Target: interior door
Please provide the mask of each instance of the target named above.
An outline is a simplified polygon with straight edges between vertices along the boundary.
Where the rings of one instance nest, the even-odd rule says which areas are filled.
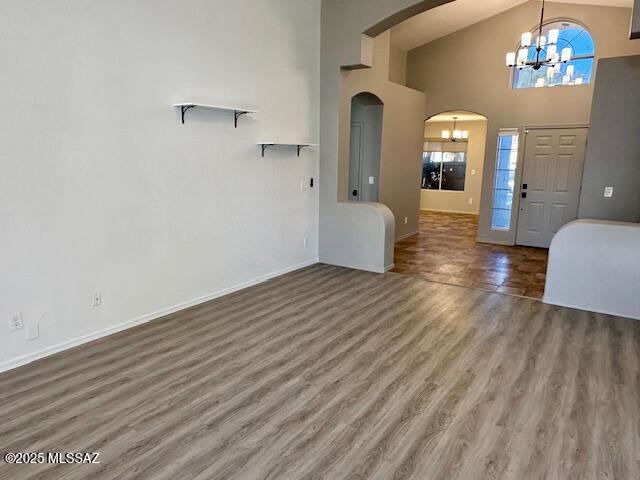
[[[359,201],[361,197],[361,169],[363,150],[363,146],[364,124],[357,122],[359,123],[351,123],[349,167],[349,200],[354,201]]]
[[[548,248],[554,235],[565,224],[577,218],[587,139],[588,128],[564,129],[563,128],[528,130],[526,137],[520,205],[518,219],[516,243],[525,246]]]

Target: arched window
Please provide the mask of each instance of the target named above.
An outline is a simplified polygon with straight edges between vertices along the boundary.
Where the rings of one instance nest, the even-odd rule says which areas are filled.
[[[592,82],[592,72],[594,64],[595,47],[592,35],[582,26],[572,21],[554,21],[543,26],[543,36],[549,38],[550,30],[559,30],[557,45],[555,49],[560,52],[567,48],[572,48],[572,59],[565,63],[561,63],[553,67],[544,66],[538,70],[528,67],[514,69],[513,88],[517,89],[562,86],[568,86],[588,84]],[[532,62],[536,60],[537,54],[535,42],[528,50],[528,61]],[[549,46],[545,46],[540,53],[541,58],[546,58]],[[534,32],[535,39],[538,32]]]

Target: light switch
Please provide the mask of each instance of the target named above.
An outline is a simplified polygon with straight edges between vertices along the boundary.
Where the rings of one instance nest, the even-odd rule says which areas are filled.
[[[606,187],[604,193],[604,197],[607,198],[612,198],[613,196],[614,191],[614,187]]]
[[[374,176],[370,176],[369,179],[369,183],[370,185],[374,185],[375,183],[375,178]]]

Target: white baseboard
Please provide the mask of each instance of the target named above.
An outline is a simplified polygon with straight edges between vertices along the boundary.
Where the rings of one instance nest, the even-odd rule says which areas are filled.
[[[388,272],[394,269],[395,267],[395,263],[394,263],[386,267],[385,268],[385,272]]]
[[[396,243],[397,243],[405,239],[418,235],[419,231],[415,231],[401,236],[396,239]]]
[[[546,294],[542,300],[543,303],[560,307],[568,308],[576,310],[585,311],[601,314],[617,317],[635,320],[640,320],[640,312],[621,312],[613,310],[608,311],[603,309],[587,305],[576,305],[566,302],[555,301],[552,297]]]
[[[89,342],[114,334],[119,332],[166,316],[244,289],[264,282],[276,277],[319,263],[319,259],[314,259],[278,271],[263,275],[242,283],[219,291],[150,313],[96,332],[81,336],[59,344],[4,362],[0,364],[0,373],[14,369],[32,362]]]
[[[512,242],[506,241],[501,241],[486,237],[478,236],[475,240],[479,243],[508,246],[514,246],[516,245]]]
[[[429,212],[446,213],[461,214],[475,216],[479,216],[479,213],[472,212],[466,211],[455,210],[441,209],[427,209],[421,208],[420,211],[423,212]]]

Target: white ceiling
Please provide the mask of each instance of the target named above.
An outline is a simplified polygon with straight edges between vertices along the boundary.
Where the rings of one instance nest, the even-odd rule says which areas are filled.
[[[450,111],[452,112],[447,112],[436,115],[428,119],[428,122],[453,122],[453,116],[457,117],[457,120],[461,122],[475,121],[486,120],[484,116],[470,112],[462,111]]]
[[[412,17],[392,29],[392,43],[405,50],[410,50],[503,12],[528,1],[528,0],[457,0]],[[592,5],[624,7],[633,7],[633,0],[553,0],[558,3],[568,3]]]

